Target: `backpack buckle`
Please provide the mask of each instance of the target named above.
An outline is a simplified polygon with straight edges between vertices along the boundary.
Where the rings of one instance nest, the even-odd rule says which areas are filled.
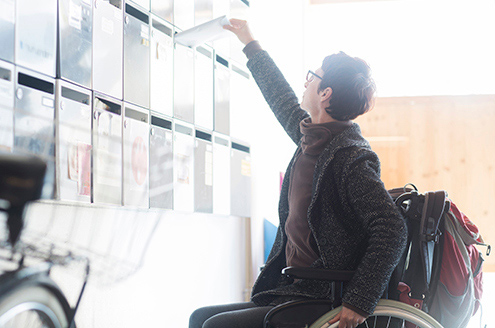
[[[443,234],[439,231],[435,232],[437,233],[427,234],[421,234],[420,237],[420,241],[427,242],[432,242],[432,241],[436,244],[438,244],[440,240],[440,236]]]

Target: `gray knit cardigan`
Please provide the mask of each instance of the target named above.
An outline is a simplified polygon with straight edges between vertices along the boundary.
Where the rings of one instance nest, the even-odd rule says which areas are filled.
[[[313,179],[312,198],[308,211],[308,222],[319,251],[320,257],[311,267],[340,270],[356,270],[356,273],[344,290],[343,301],[371,315],[388,282],[391,274],[405,248],[407,233],[405,223],[380,179],[380,165],[378,157],[371,149],[369,144],[362,136],[358,125],[354,124],[342,133],[333,138],[317,160]],[[302,298],[321,299],[329,299],[331,294],[330,282],[301,280],[294,283],[288,282],[281,274],[281,270],[286,266],[285,249],[287,238],[284,227],[289,212],[288,193],[289,179],[285,178],[283,182],[279,205],[280,223],[275,241],[267,261],[252,290],[252,301],[259,306],[279,304],[289,300]],[[275,115],[293,141],[300,146],[301,135],[298,123],[309,115],[301,109],[296,96],[282,74],[266,51],[261,51],[251,58],[247,65],[267,102]],[[288,166],[285,176],[289,178],[294,158]]]

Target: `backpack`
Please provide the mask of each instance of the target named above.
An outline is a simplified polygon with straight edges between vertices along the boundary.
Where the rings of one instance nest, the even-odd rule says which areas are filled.
[[[487,256],[492,248],[485,244],[477,227],[447,196],[446,191],[437,191],[420,194],[414,185],[410,184],[405,187],[391,190],[389,192],[404,216],[408,229],[408,246],[399,265],[393,275],[391,281],[397,287],[397,291],[391,293],[391,297],[414,306],[428,313],[445,327],[454,328],[466,327],[470,319],[479,308],[483,290],[483,279],[482,272],[483,256],[474,245],[487,246]]]

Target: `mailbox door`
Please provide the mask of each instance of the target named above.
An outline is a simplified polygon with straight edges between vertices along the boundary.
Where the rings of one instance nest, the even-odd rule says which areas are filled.
[[[69,83],[61,80],[56,80],[56,150],[57,198],[61,200],[79,201],[89,203],[91,194],[91,116],[92,108],[91,104],[92,96],[91,91],[86,89],[81,88]]]
[[[217,55],[216,57],[215,70],[215,106],[214,110],[215,114],[214,116],[215,120],[214,125],[215,131],[223,134],[230,135],[230,70],[228,61]]]
[[[149,114],[146,109],[133,106],[129,104],[125,104],[125,115],[123,125],[123,168],[124,180],[123,201],[124,205],[145,208],[149,208],[149,161],[148,157],[149,151],[149,135],[150,131],[149,122]]]
[[[211,134],[196,130],[196,134],[194,170],[195,183],[194,184],[195,192],[194,196],[195,204],[195,212],[212,213],[213,211],[213,150],[211,142],[212,138]]]
[[[230,10],[230,0],[213,0],[213,17],[216,18],[225,15],[229,17],[235,17],[233,16],[229,16]],[[213,46],[216,51],[224,56],[229,57],[230,55],[230,49],[231,37],[229,38],[224,38],[217,40],[213,41]],[[238,43],[238,40],[233,41]]]
[[[58,70],[57,77],[73,82],[87,88],[91,88],[92,56],[92,30],[93,24],[92,17],[92,5],[90,0],[59,0],[59,47]]]
[[[174,2],[174,25],[183,30],[185,30],[194,27],[194,0],[182,0]]]
[[[194,0],[194,10],[195,14],[194,23],[196,26],[207,22],[213,19],[213,0]]]
[[[161,18],[166,20],[167,21],[172,24],[174,24],[174,18],[173,20],[174,12],[174,0],[151,0],[151,12]]]
[[[249,119],[250,112],[249,108],[250,90],[254,87],[250,85],[249,74],[235,65],[231,65],[232,69],[231,73],[230,104],[230,117],[231,137],[242,140],[248,140],[253,132],[246,123]]]
[[[121,108],[122,106],[120,101],[103,95],[94,93],[93,104],[93,129],[92,133],[93,147],[93,202],[120,205],[122,204],[122,125]]]
[[[151,121],[150,144],[150,207],[170,209],[173,209],[174,192],[173,189],[174,180],[173,173],[173,144],[172,121],[163,118],[158,116],[152,116]]]
[[[13,150],[14,140],[14,78],[15,73],[14,69],[14,65],[0,60],[0,117],[2,118],[0,121],[0,151],[5,151],[10,152]]]
[[[131,2],[135,3],[136,4],[147,11],[151,10],[150,9],[150,0],[132,0]]]
[[[55,179],[55,145],[54,80],[32,71],[17,68],[15,93],[16,91],[14,118],[14,151],[19,152],[28,153],[38,155],[47,162],[47,171],[45,177],[45,183],[42,192],[42,198],[53,198]]]
[[[42,73],[51,77],[55,77],[57,16],[57,0],[40,0],[36,1],[26,0],[16,0],[16,29],[15,64]]]
[[[172,117],[173,115],[173,65],[174,65],[173,58],[173,26],[155,17],[152,21],[151,36],[151,64],[150,81],[150,106],[151,110]]]
[[[251,160],[249,151],[249,147],[238,143],[232,142],[231,167],[231,214],[236,216],[245,217],[250,217],[251,213],[250,209],[251,207]]]
[[[93,21],[93,89],[98,92],[108,95],[120,100],[122,99],[123,91],[123,23],[122,0],[113,0],[110,2],[107,0],[94,0]]]
[[[150,60],[150,46],[149,48],[150,39],[149,16],[145,13],[126,3],[125,7],[124,40],[124,101],[138,105],[145,108],[149,108],[149,102],[150,92],[149,88]]]
[[[194,138],[192,126],[183,123],[179,124],[175,121],[174,136],[174,210],[189,212],[193,212],[194,210]]]
[[[213,69],[214,65],[213,60],[213,52],[211,48],[198,46],[196,49],[195,60],[195,106],[194,110],[195,116],[195,125],[209,130],[213,130],[213,117],[214,95],[213,83],[214,79]]]
[[[0,48],[0,60],[7,61],[14,64],[15,31],[15,0],[0,0],[0,44],[2,45]]]
[[[230,17],[234,17],[248,21],[249,21],[249,0],[230,0]],[[244,46],[241,42],[230,42],[230,58],[240,63],[246,63],[247,59],[245,55],[242,50]]]
[[[187,122],[192,123],[194,122],[194,66],[193,50],[189,48],[176,43],[175,45],[174,62],[174,117]]]
[[[213,213],[221,215],[230,215],[231,192],[230,183],[231,155],[230,142],[227,136],[216,134],[213,139]]]

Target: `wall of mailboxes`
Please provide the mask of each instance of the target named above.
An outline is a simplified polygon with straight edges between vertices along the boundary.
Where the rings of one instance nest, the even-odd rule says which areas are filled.
[[[230,136],[230,95],[240,95],[250,77],[242,61],[240,46],[227,38],[202,45],[194,49],[174,43],[174,34],[222,15],[245,17],[250,4],[245,0],[58,0],[0,0],[0,149],[32,153],[45,157],[48,162],[48,172],[42,197],[71,202],[121,205],[142,208],[160,208],[227,215],[250,216],[251,161],[249,145]]]

